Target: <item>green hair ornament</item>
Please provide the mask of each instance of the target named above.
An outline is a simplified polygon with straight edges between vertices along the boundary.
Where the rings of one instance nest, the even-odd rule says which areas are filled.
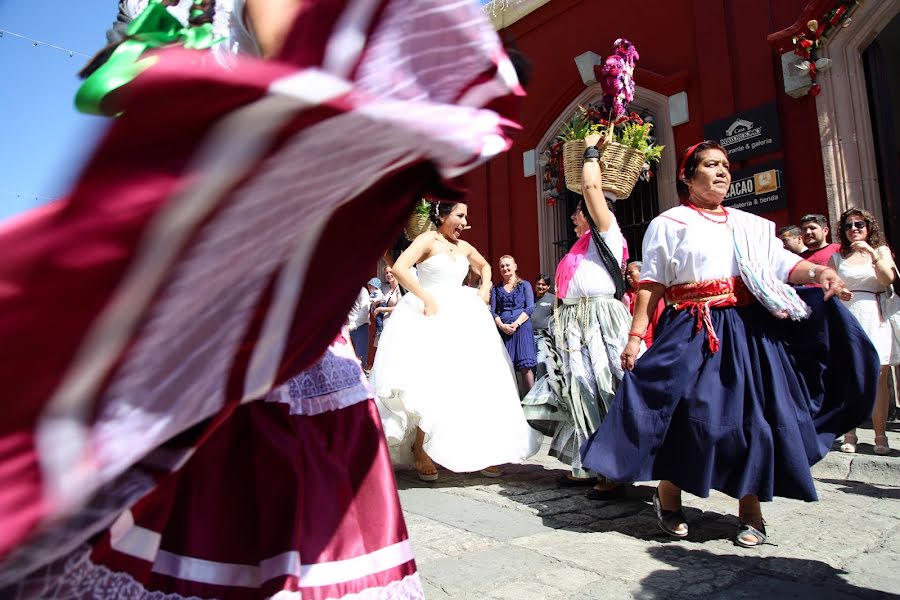
[[[87,76],[75,95],[75,108],[83,113],[116,117],[118,113],[113,113],[102,105],[108,95],[134,80],[137,76],[156,62],[154,57],[140,58],[147,51],[178,43],[187,49],[206,50],[224,38],[216,38],[211,23],[185,26],[169,12],[161,0],[150,0],[144,11],[128,24],[126,37],[122,42],[99,53],[83,71]],[[197,6],[202,0],[195,0]],[[194,7],[192,15],[196,12]]]

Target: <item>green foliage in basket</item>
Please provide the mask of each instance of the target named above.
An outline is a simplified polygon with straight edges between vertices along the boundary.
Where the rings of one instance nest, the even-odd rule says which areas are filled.
[[[425,198],[421,198],[417,203],[414,209],[413,214],[421,216],[429,216],[432,209],[432,205]]]
[[[563,142],[583,139],[593,133],[599,132],[599,125],[583,107],[579,107],[569,122],[564,123],[560,131],[556,136],[556,140]]]
[[[614,140],[625,146],[635,149],[643,153],[646,162],[659,162],[664,146],[653,144],[650,134],[652,123],[645,122],[632,112],[633,117],[619,126],[615,126],[614,135]]]
[[[612,140],[628,147],[636,149],[644,154],[648,163],[659,162],[664,146],[654,145],[651,133],[652,123],[646,122],[637,114],[633,112],[623,115],[611,122],[603,118],[598,107],[591,105],[586,109],[580,105],[569,122],[563,124],[555,139],[556,143],[552,145],[550,149],[551,159],[556,159],[561,155],[563,142],[583,139],[592,134],[599,134],[603,136],[610,136]]]

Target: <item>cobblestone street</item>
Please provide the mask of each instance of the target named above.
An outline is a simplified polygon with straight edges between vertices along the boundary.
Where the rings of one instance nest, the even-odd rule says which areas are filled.
[[[718,493],[704,500],[686,494],[683,498],[691,533],[686,541],[671,540],[658,530],[650,501],[654,485],[645,483],[632,488],[624,501],[594,502],[584,498],[585,489],[558,489],[554,479],[564,472],[560,463],[546,455],[545,449],[525,465],[507,466],[505,476],[494,480],[477,475],[457,475],[443,470],[437,484],[420,483],[412,470],[397,470],[400,495],[427,595],[430,599],[451,598],[537,599],[604,598],[798,598],[822,600],[844,598],[900,598],[900,457],[852,456],[832,452],[816,467],[820,502],[810,503],[781,499],[763,505],[771,543],[759,549],[742,549],[730,542],[737,528],[736,502]],[[852,469],[858,471],[857,479],[880,475],[879,483],[845,480]],[[898,448],[897,433],[892,434],[892,446]],[[860,431],[862,443],[871,432]]]

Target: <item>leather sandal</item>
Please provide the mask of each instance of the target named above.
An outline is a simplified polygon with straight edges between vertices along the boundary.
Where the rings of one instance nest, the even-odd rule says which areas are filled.
[[[595,477],[573,477],[568,474],[557,477],[556,482],[558,487],[585,487],[589,486],[592,487],[597,484],[598,479]]]
[[[763,525],[761,530],[745,523],[741,524],[734,539],[734,543],[739,546],[746,548],[752,548],[766,544],[768,539],[765,530],[765,523],[763,520]],[[744,539],[748,534],[754,538],[754,542],[748,542]]]
[[[438,480],[439,474],[436,469],[433,473],[427,473],[417,470],[416,469],[417,476],[421,481],[426,482],[433,482]]]
[[[439,476],[437,468],[430,460],[433,471],[429,472],[422,471],[418,467],[418,465],[414,465],[418,479],[424,482],[432,482],[437,481]],[[415,457],[415,449],[413,449],[413,453]]]
[[[671,536],[680,539],[687,538],[689,531],[684,514],[682,509],[674,510],[663,510],[657,489],[653,496],[653,506],[657,519],[658,525],[662,531]],[[685,526],[683,531],[679,531],[675,528],[682,524]]]
[[[611,488],[601,490],[595,487],[589,490],[586,494],[586,499],[597,501],[606,501],[617,500],[625,498],[627,489],[626,485],[622,484]]]
[[[858,443],[858,437],[854,434],[850,434],[848,433],[843,436],[843,441],[839,448],[842,453],[856,453],[857,449],[856,447]]]

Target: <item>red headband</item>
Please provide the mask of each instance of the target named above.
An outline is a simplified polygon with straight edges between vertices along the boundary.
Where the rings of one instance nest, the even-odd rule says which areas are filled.
[[[699,145],[705,143],[705,141],[701,141],[689,147],[686,151],[681,161],[678,174],[678,179],[681,180],[683,179],[686,164],[688,160],[694,153]]]

